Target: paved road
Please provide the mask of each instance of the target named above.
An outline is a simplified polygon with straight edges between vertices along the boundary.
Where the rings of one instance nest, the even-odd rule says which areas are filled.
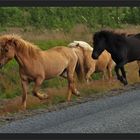
[[[65,109],[61,109],[61,110],[48,113],[43,113],[43,114],[21,120],[16,121],[8,124],[4,126],[0,127],[0,133],[122,133],[120,132],[127,133],[136,132],[140,133],[140,90],[134,90],[122,94],[118,96],[108,97],[95,101],[91,101],[70,107]]]

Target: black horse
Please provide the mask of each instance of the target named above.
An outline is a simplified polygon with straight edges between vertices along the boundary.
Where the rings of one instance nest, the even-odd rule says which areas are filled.
[[[126,36],[116,33],[115,33],[112,31],[107,31],[103,30],[103,31],[96,32],[93,37],[94,48],[92,53],[92,57],[93,59],[97,59],[104,50],[106,50],[111,54],[112,58],[116,64],[115,68],[116,76],[117,74],[117,79],[121,81],[124,85],[126,85],[128,84],[126,76],[126,73],[124,67],[125,64],[136,60],[140,60],[140,40],[139,35],[135,36],[134,35]],[[120,68],[122,75],[120,75],[119,70]]]

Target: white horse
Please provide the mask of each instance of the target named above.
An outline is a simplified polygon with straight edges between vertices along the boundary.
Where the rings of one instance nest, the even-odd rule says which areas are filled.
[[[75,48],[82,48],[83,50],[83,59],[84,63],[83,63],[85,71],[86,79],[86,80],[88,83],[90,78],[91,80],[91,75],[95,72],[102,72],[103,74],[103,79],[105,79],[106,75],[106,69],[108,73],[108,78],[111,79],[112,77],[112,69],[114,68],[115,64],[115,63],[112,59],[110,53],[109,53],[106,51],[103,52],[98,59],[99,60],[94,60],[91,56],[93,49],[89,44],[83,41],[74,41],[70,43],[69,42],[68,47]]]

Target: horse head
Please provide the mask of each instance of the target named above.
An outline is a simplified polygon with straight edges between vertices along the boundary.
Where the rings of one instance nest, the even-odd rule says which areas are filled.
[[[15,43],[13,39],[11,38],[4,38],[0,37],[0,68],[1,68],[12,59],[13,59],[15,55],[15,51],[14,47]]]
[[[98,32],[96,32],[93,36],[93,47],[94,45],[93,49],[94,47],[92,54],[92,58],[94,59],[98,59],[98,58],[101,54],[106,48],[106,34],[102,31]]]

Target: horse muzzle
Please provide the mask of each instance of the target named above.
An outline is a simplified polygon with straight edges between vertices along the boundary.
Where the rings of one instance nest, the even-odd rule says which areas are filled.
[[[94,59],[98,59],[98,56],[100,56],[96,53],[92,53],[92,58]]]

